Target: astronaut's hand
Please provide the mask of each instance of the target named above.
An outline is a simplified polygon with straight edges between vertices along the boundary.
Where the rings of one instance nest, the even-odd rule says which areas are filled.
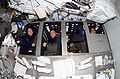
[[[33,42],[32,47],[35,47],[35,44]]]
[[[43,45],[43,47],[47,47],[47,43],[44,42]]]

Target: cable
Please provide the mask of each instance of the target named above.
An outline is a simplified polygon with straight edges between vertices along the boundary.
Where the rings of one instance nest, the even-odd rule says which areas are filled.
[[[18,74],[17,79],[24,79],[24,77],[19,75]]]
[[[58,7],[53,3],[47,0],[43,0],[53,5],[57,8],[60,8]]]

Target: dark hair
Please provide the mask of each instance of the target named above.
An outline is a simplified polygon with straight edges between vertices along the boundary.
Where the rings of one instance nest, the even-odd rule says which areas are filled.
[[[0,22],[3,20],[0,16]]]
[[[33,36],[37,35],[35,33],[35,28],[33,26],[29,25],[25,28],[26,35],[27,34],[28,36],[28,29],[31,28],[33,32]]]
[[[56,29],[52,29],[54,28],[50,29],[50,31],[55,30],[53,31],[57,32]]]

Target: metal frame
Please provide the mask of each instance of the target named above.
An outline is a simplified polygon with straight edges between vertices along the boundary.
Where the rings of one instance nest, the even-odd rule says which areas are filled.
[[[43,22],[40,22],[40,24],[37,36],[37,42],[36,49],[36,53],[34,53],[38,56],[40,56],[41,46],[42,35],[43,27]]]
[[[88,26],[87,25],[87,21],[74,21],[77,22],[83,22],[83,29],[85,30],[87,42],[88,44],[87,43],[88,47],[88,51],[91,53],[102,52],[106,51],[110,51],[109,41],[107,44],[108,39],[106,33],[104,34],[96,34],[94,35],[89,33]],[[75,22],[73,21],[41,21],[40,24],[38,33],[37,37],[38,35],[37,39],[36,52],[37,57],[38,56],[40,56],[41,50],[41,42],[42,38],[43,26],[45,22],[61,22],[61,37],[62,51],[62,55],[67,55],[70,53],[67,53],[67,45],[66,30],[65,23],[68,22]],[[104,38],[103,41],[101,40],[103,42],[99,42],[99,39],[95,39],[98,38],[100,37]],[[93,44],[93,40],[98,40],[94,42],[94,46]],[[87,53],[89,52],[85,52],[83,53]],[[103,48],[104,46],[105,48],[106,49]],[[96,47],[97,45],[97,49]],[[102,45],[102,49],[101,47]]]
[[[63,23],[61,25],[61,29],[62,33],[61,31],[62,35],[62,40],[61,38],[62,44],[62,55],[67,55],[67,43],[66,32],[65,21],[60,22]]]

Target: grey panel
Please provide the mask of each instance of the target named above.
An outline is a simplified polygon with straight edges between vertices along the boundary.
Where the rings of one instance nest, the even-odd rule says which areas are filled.
[[[99,52],[110,51],[110,49],[109,45],[108,40],[105,34],[88,34],[87,37],[87,39],[89,51],[91,53]]]
[[[120,79],[120,74],[119,76],[120,72],[120,18],[117,18],[113,20],[108,22],[105,24],[105,28],[107,32],[108,37],[110,41],[111,48],[113,53],[113,55],[115,62],[115,79]]]
[[[88,47],[90,53],[102,52],[106,51],[110,51],[110,47],[108,39],[106,34],[90,34],[87,24],[87,22],[84,22],[84,26],[86,34],[87,39]]]

